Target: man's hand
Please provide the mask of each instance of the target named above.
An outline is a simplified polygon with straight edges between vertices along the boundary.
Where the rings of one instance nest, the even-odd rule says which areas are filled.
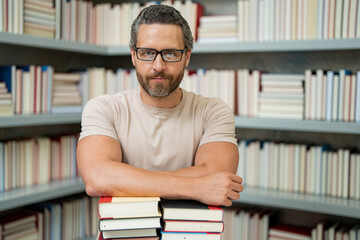
[[[240,198],[240,192],[242,192],[244,188],[242,184],[242,178],[234,174],[227,172],[219,172],[211,174],[204,176],[195,178],[194,187],[194,194],[193,198],[199,201],[209,205],[213,205],[217,206],[219,205],[228,206],[232,206],[232,200],[236,200]]]

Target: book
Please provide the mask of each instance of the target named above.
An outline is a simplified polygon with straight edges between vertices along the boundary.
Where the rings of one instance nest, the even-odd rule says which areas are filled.
[[[195,233],[175,232],[162,232],[162,240],[177,240],[181,239],[192,240],[221,240],[221,234],[217,233],[209,233],[203,232]]]
[[[192,200],[177,200],[161,199],[161,203],[163,212],[163,220],[185,220],[208,221],[223,221],[223,208],[216,206],[211,206]]]
[[[102,196],[104,197],[100,197],[98,205],[98,211],[100,219],[115,218],[123,218],[146,217],[154,217],[161,216],[159,205],[160,197],[108,197]]]
[[[311,238],[311,229],[286,225],[275,225],[269,229],[269,238],[274,237],[274,238],[300,240],[310,240]]]
[[[130,239],[137,238],[148,238],[152,239],[155,237],[157,237],[157,232],[156,228],[151,228],[147,229],[140,229],[122,230],[102,231],[101,234],[103,239],[122,238],[120,239],[127,238],[132,238]]]
[[[157,217],[148,217],[126,218],[122,218],[104,219],[100,219],[99,222],[99,230],[101,231],[122,230],[139,229],[156,228],[161,228],[161,220],[160,222],[161,217],[159,216]]]
[[[215,232],[219,233],[223,232],[224,228],[224,223],[222,222],[206,221],[191,221],[187,220],[183,221],[179,220],[164,220],[164,224],[163,231],[166,232]]]

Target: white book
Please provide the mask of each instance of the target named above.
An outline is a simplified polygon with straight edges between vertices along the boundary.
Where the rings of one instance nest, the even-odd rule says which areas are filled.
[[[334,72],[332,71],[327,71],[326,76],[326,98],[325,103],[326,107],[325,114],[325,120],[327,121],[331,121],[332,117],[331,118],[332,113],[333,93]]]
[[[349,14],[350,0],[343,0],[343,6],[342,23],[342,33],[341,37],[344,38],[348,38],[348,34],[349,20]]]
[[[321,120],[322,107],[325,105],[322,102],[323,86],[323,77],[324,75],[323,70],[320,69],[316,71],[316,80],[315,89],[316,87],[315,94],[315,114],[314,116],[316,120]]]
[[[41,101],[42,97],[41,84],[41,76],[42,78],[41,70],[41,66],[36,66],[35,68],[36,74],[36,78],[34,79],[36,83],[35,90],[36,88],[34,95],[34,109],[33,113],[38,114],[42,113],[41,112]]]
[[[355,38],[356,34],[356,18],[358,18],[360,17],[355,15],[357,15],[356,11],[357,11],[358,0],[350,0],[349,9],[348,26],[348,33],[347,38]],[[359,16],[359,13],[358,14]]]
[[[356,175],[357,165],[356,158],[356,154],[351,154],[350,157],[350,173],[349,180],[350,178],[349,186],[349,198],[355,199],[356,187],[360,187],[358,182],[357,184],[356,181]]]
[[[337,189],[336,196],[338,197],[342,197],[343,192],[344,180],[344,149],[338,149],[338,170],[337,168],[338,174]]]
[[[0,17],[0,32],[4,31],[5,29],[4,25],[5,21],[4,22],[5,18],[4,20],[5,16],[4,11],[4,0],[0,0],[0,14],[1,12]]]
[[[273,189],[275,190],[279,190],[279,183],[280,179],[279,178],[280,158],[280,145],[278,144],[274,144],[273,149],[274,150],[272,155],[273,169]]]
[[[305,192],[309,194],[313,194],[315,186],[313,185],[315,184],[314,179],[314,162],[313,158],[314,154],[313,153],[314,151],[312,146],[307,152],[306,165],[306,185]]]
[[[241,70],[239,70],[237,71],[238,77],[238,114],[241,116],[246,116],[248,115],[247,100],[248,90],[248,86],[249,70],[245,69]]]
[[[298,1],[291,1],[291,14],[290,12],[291,24],[290,29],[291,33],[290,40],[294,41],[297,40],[297,17],[298,7]]]
[[[311,103],[311,95],[312,97],[311,90],[311,84],[312,74],[311,70],[307,69],[306,71],[305,69],[305,119],[311,119],[311,109],[313,106]]]
[[[322,170],[322,151],[323,151],[321,146],[318,146],[314,147],[314,159],[313,157],[314,165],[314,193],[316,194],[320,194],[321,192],[321,188],[322,172],[321,168]]]
[[[326,190],[325,194],[331,196],[332,179],[332,166],[333,168],[332,159],[332,154],[333,154],[330,150],[328,153],[327,151],[327,156],[325,160],[326,160],[327,164],[326,163],[327,167],[326,173],[327,171],[326,184]]]
[[[329,28],[329,24],[330,6],[330,0],[323,0],[324,7],[323,8],[323,19],[322,17],[323,25],[322,38],[320,39],[328,39],[329,33],[328,34]]]
[[[358,3],[357,6],[357,17],[356,22],[357,20],[356,25],[356,38],[360,38],[360,3]]]
[[[313,75],[311,77],[311,83],[310,81],[311,89],[311,103],[312,107],[311,108],[310,119],[314,120],[317,119],[318,113],[317,115],[318,110],[319,106],[318,108],[319,103],[317,102],[322,98],[317,97],[317,95],[319,91],[318,89],[319,85],[317,80],[317,76]]]
[[[291,39],[291,26],[292,20],[291,22],[292,16],[291,17],[292,9],[292,4],[294,4],[296,3],[292,0],[287,0],[286,2],[285,17],[284,21],[285,25],[285,39],[286,41],[290,41]]]
[[[330,194],[332,197],[336,197],[337,193],[338,181],[338,156],[337,152],[331,152],[331,184],[331,189]]]
[[[360,171],[360,154],[356,154],[356,178],[355,182],[357,183],[355,193],[355,199],[356,199],[360,200],[360,174],[358,174]]]
[[[243,15],[244,7],[244,1],[246,0],[237,0],[237,12],[238,20],[237,24],[238,38],[240,42],[244,41],[243,37],[244,33],[243,34],[244,26],[244,19]]]
[[[343,69],[339,71],[339,87],[338,104],[338,119],[339,121],[343,121],[344,119],[344,114],[343,116],[344,110],[344,106],[345,94],[344,96],[345,90],[346,72],[346,70],[343,70]]]
[[[356,93],[356,76],[354,73],[351,77],[350,82],[351,80],[350,89],[350,96],[349,111],[349,121],[354,122],[355,120],[355,111]]]
[[[265,23],[264,18],[265,20],[265,1],[263,0],[259,0],[258,5],[258,26],[257,41],[264,41],[264,29]]]
[[[349,149],[345,149],[343,153],[343,179],[342,196],[344,198],[348,198],[349,196],[349,179],[350,171],[349,173],[350,157],[350,151]]]
[[[317,39],[323,39],[324,25],[324,9],[325,5],[324,0],[318,0],[317,24]],[[326,7],[326,11],[328,10]]]
[[[360,71],[358,71],[356,77],[356,90],[355,94],[356,98],[355,103],[355,120],[356,122],[360,122]],[[359,18],[360,20],[360,17]]]
[[[322,151],[321,156],[321,162],[320,166],[321,174],[321,179],[320,184],[321,182],[320,189],[320,195],[326,195],[327,187],[327,175],[328,165],[327,167],[328,162],[327,160],[329,153],[328,151]]]
[[[342,28],[343,10],[343,1],[345,0],[336,0],[335,18],[335,37],[336,39],[340,39],[342,36]]]
[[[8,16],[7,14],[8,18],[7,20],[8,22],[8,31],[9,33],[13,33],[14,29],[14,1],[12,0],[13,1],[8,1]]]
[[[300,169],[299,174],[299,192],[301,193],[305,193],[306,171],[306,163],[307,149],[306,145],[302,144],[300,146]]]
[[[328,32],[328,39],[333,39],[335,36],[334,29],[335,31],[335,14],[336,0],[329,0],[329,9]]]
[[[350,107],[350,94],[351,88],[350,90],[351,80],[351,75],[345,75],[344,84],[344,88],[343,99],[344,97],[343,104],[343,108],[342,117],[343,121],[349,121]]]
[[[333,86],[333,90],[332,111],[332,121],[337,121],[338,119],[338,115],[339,103],[338,98],[339,100],[339,75],[335,74],[337,75],[334,75]]]

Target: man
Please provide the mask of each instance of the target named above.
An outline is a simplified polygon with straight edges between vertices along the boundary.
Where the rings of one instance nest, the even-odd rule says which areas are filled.
[[[137,89],[113,95],[107,95],[91,99],[84,108],[82,119],[82,130],[77,150],[77,157],[79,172],[84,181],[87,193],[91,196],[159,196],[164,198],[193,199],[211,205],[231,206],[233,200],[238,199],[243,188],[241,177],[236,175],[238,160],[238,149],[236,144],[233,112],[221,100],[205,98],[185,91],[179,88],[185,69],[189,64],[193,41],[189,26],[177,10],[171,7],[163,5],[154,5],[143,9],[132,25],[130,46],[132,62],[135,67],[140,87]]]

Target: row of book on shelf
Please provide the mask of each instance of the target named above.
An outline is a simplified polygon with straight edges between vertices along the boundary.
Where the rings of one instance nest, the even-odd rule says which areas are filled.
[[[266,209],[260,209],[252,207],[235,207],[224,210],[224,220],[225,228],[222,236],[224,240],[232,239],[243,240],[253,239],[256,240],[306,240],[324,240],[343,239],[356,240],[360,239],[360,226],[358,222],[350,223],[328,219],[325,218],[313,224],[301,225],[300,220],[295,223],[289,223],[285,220],[282,220],[278,211]]]
[[[239,160],[238,175],[246,179],[246,186],[251,187],[301,193],[312,194],[344,198],[348,198],[360,200],[360,153],[351,151],[350,149],[340,149],[334,150],[327,146],[322,146],[265,141],[263,142],[252,140],[241,140],[239,143]]]
[[[153,1],[142,4],[138,2],[116,4],[106,3],[95,4],[91,1],[75,0],[64,1],[58,0],[0,0],[0,12],[3,17],[0,20],[0,31],[18,34],[27,34],[44,37],[102,45],[127,45],[129,41],[131,23],[142,9],[151,4],[166,4],[177,8],[188,22],[195,38],[201,43],[215,42],[258,41],[282,41],[316,39],[360,38],[360,6],[356,1],[336,0],[307,0],[301,1],[281,0],[277,1],[253,0],[237,0],[236,14],[204,15],[204,5],[189,0],[181,1]]]
[[[74,178],[78,176],[76,162],[76,148],[78,137],[77,135],[70,135],[53,138],[43,137],[30,139],[18,140],[13,140],[5,142],[0,142],[0,192],[12,190],[20,188],[49,183],[55,181],[70,178]]]
[[[236,116],[255,117],[336,121],[360,122],[360,71],[355,73],[342,69],[337,71],[317,69],[313,71],[309,69],[305,70],[304,74],[287,74],[269,73],[256,70],[243,69],[235,70],[198,69],[198,70],[186,70],[181,86],[184,90],[191,91],[207,97],[219,97],[232,108]],[[111,94],[132,89],[139,86],[134,69],[121,69],[113,70],[102,68],[89,68],[82,71],[63,73],[57,72],[50,66],[13,66],[0,66],[0,115],[52,113],[81,112],[83,106],[91,98],[104,94]]]
[[[263,0],[238,0],[238,35],[240,41],[286,41],[297,40],[320,39],[360,38],[360,6],[357,1],[337,0],[298,0],[294,1],[290,0],[269,1]]]
[[[73,0],[0,0],[0,12],[2,17],[0,19],[0,31],[18,34],[26,34],[43,37],[59,39],[99,45],[128,45],[130,38],[130,28],[133,21],[143,8],[152,4],[160,4],[156,1],[152,1],[141,4],[138,2],[120,3],[93,3],[93,1]],[[175,1],[163,1],[162,4],[170,5],[178,9],[187,20],[195,38],[199,18],[202,14],[203,6],[190,0],[183,1],[177,0]]]
[[[73,196],[60,199],[51,200],[21,208],[16,210],[16,212],[4,213],[0,216],[0,239],[27,239],[50,240],[59,240],[64,239],[73,240],[90,238],[96,236],[98,229],[98,213],[97,215],[98,198],[91,198],[87,196]]]

